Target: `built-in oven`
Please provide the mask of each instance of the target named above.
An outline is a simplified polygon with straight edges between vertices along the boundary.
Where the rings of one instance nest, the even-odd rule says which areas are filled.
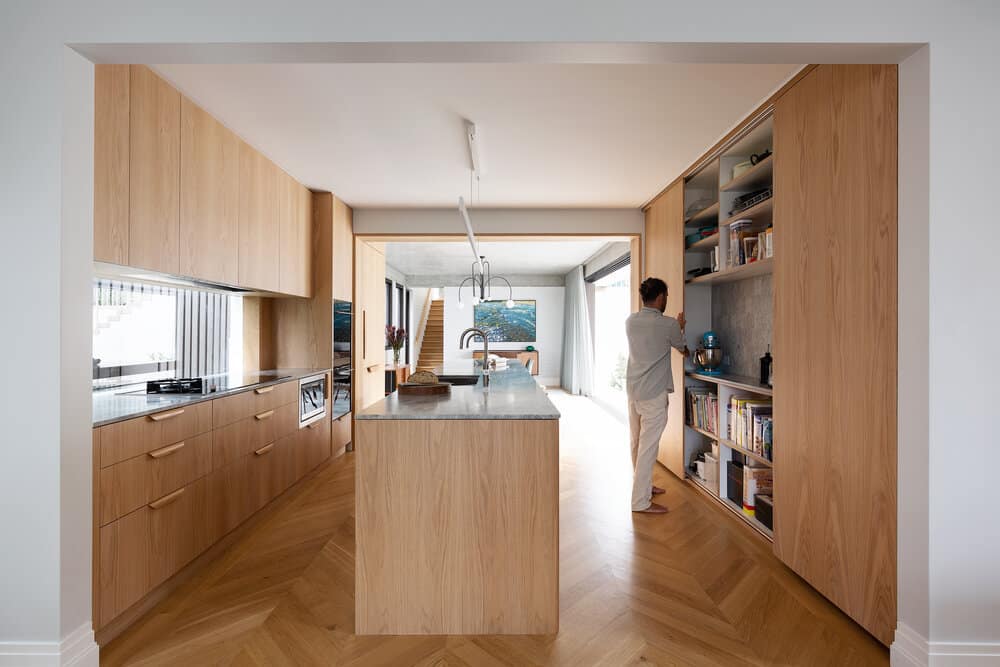
[[[303,378],[299,380],[299,424],[300,428],[324,418],[326,413],[328,394],[326,373]]]

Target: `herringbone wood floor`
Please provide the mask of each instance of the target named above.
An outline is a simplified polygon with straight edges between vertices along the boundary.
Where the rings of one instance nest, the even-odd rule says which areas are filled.
[[[101,664],[198,665],[401,665],[451,666],[534,665],[888,665],[888,654],[884,648],[775,559],[765,543],[695,490],[658,468],[655,482],[665,488],[669,515],[632,515],[629,511],[630,466],[625,427],[585,399],[551,393],[561,412],[561,629],[557,636],[531,637],[361,637],[353,635],[354,495],[353,457],[349,454],[329,463],[276,506],[259,525],[198,576],[189,581],[132,628],[102,650]]]

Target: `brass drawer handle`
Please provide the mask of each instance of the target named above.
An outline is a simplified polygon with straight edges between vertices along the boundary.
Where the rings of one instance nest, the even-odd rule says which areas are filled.
[[[274,415],[275,410],[272,409],[263,413],[255,415],[255,419],[262,421],[268,419]]]
[[[183,487],[147,505],[151,509],[156,510],[168,505],[177,500],[180,496],[184,494],[186,487]]]
[[[255,450],[254,455],[260,456],[266,454],[272,450],[274,446],[273,442],[259,449]]]
[[[156,459],[164,457],[174,453],[186,446],[186,442],[183,441],[178,443],[149,452],[148,455],[152,458]]]
[[[148,417],[153,421],[157,422],[162,421],[173,418],[179,416],[186,411],[183,409],[178,409],[173,411],[151,415]]]
[[[263,387],[254,389],[254,392],[259,395],[269,393],[273,391],[274,387],[273,385],[271,386]]]

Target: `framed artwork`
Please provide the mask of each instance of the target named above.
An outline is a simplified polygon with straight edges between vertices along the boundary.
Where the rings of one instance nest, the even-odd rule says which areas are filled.
[[[505,301],[485,301],[474,306],[474,326],[483,330],[487,335],[489,342],[536,342],[536,300],[515,300],[513,308],[508,308]]]

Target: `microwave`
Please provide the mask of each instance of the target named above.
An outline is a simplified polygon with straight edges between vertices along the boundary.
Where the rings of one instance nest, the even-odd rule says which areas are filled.
[[[299,428],[304,427],[325,417],[327,412],[327,401],[328,395],[326,374],[320,374],[299,379]]]

